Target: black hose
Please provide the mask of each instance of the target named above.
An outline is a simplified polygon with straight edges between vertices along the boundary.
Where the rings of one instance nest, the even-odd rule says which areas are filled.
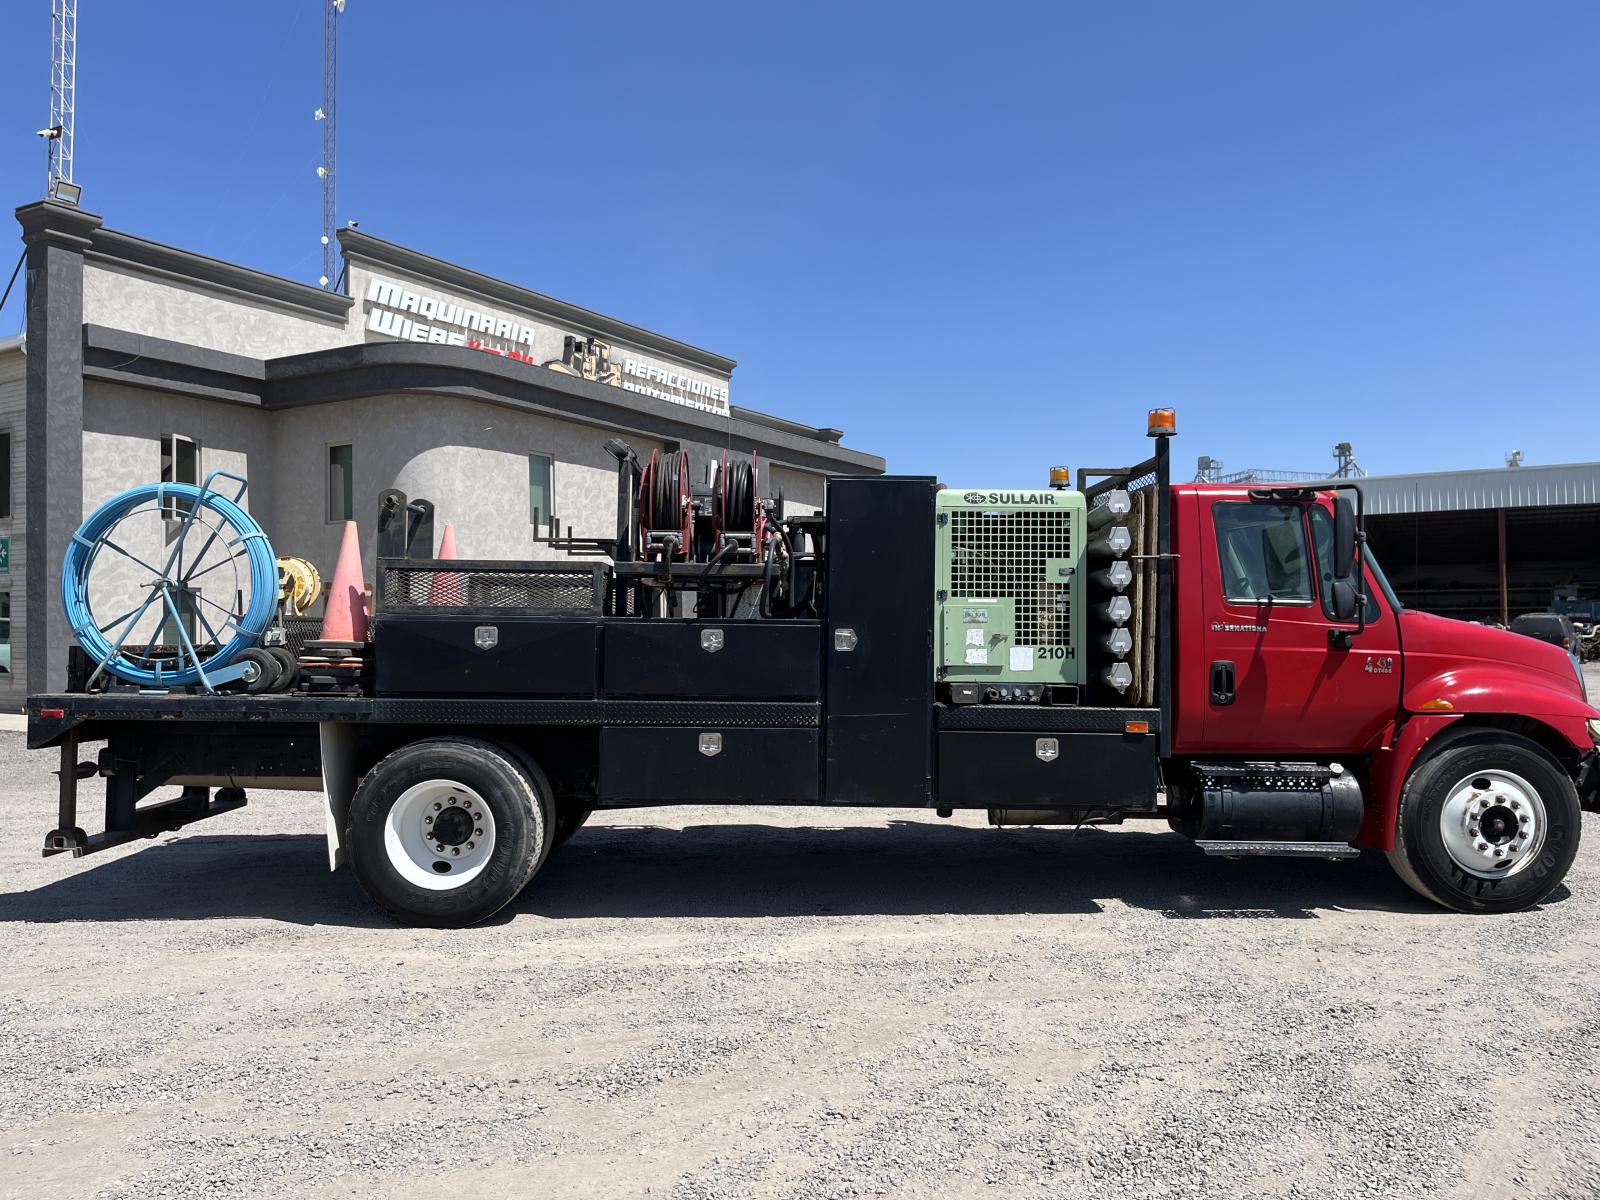
[[[748,461],[740,459],[728,462],[723,489],[722,527],[725,532],[752,532],[754,528],[754,481],[752,464]]]

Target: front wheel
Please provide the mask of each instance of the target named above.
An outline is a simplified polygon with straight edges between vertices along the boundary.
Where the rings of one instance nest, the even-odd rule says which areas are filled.
[[[366,775],[351,801],[347,838],[353,870],[370,898],[405,924],[447,928],[462,927],[483,920],[511,901],[527,885],[548,851],[554,826],[549,786],[536,766],[524,765],[498,747],[478,739],[435,739],[414,742],[386,756]]]
[[[1497,913],[1519,910],[1539,903],[1562,881],[1576,855],[1581,829],[1581,808],[1573,782],[1549,753],[1532,740],[1509,732],[1485,729],[1442,735],[1450,740],[1414,768],[1402,792],[1391,864],[1412,889],[1443,906],[1465,912]]]

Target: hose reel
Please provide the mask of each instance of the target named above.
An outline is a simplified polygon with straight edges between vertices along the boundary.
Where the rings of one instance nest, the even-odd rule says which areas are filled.
[[[752,557],[760,557],[766,542],[767,510],[759,495],[759,466],[753,453],[748,461],[732,458],[724,451],[717,479],[717,500],[714,512],[714,529],[719,550],[730,536],[738,542],[747,545]]]
[[[663,453],[658,450],[653,452],[640,477],[638,508],[642,558],[684,559],[688,556],[692,531],[692,513],[687,452],[680,450]]]

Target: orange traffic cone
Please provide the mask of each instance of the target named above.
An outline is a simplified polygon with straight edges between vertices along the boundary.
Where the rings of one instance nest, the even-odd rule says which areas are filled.
[[[437,572],[430,587],[429,603],[436,605],[460,605],[464,603],[460,576],[452,572]],[[457,556],[455,533],[453,523],[445,523],[437,555],[438,560],[455,560]]]
[[[368,635],[368,618],[366,610],[359,538],[355,520],[346,521],[340,552],[332,581],[327,593],[321,641],[366,642]]]

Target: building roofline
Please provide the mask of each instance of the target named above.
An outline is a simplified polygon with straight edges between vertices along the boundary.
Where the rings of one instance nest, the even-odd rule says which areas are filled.
[[[271,411],[383,394],[454,395],[616,431],[666,440],[683,439],[745,451],[755,449],[777,464],[821,473],[878,474],[884,470],[884,459],[825,440],[803,425],[788,429],[778,419],[750,420],[737,412],[726,418],[574,376],[461,347],[396,341],[361,343],[264,361],[95,325],[84,326],[85,377],[105,382],[184,394]]]
[[[729,375],[737,365],[734,359],[677,340],[445,260],[382,239],[364,232],[347,228],[337,231],[344,258],[373,262],[404,270],[477,295],[549,316],[587,331],[619,338],[644,349],[654,350],[687,363]]]
[[[15,350],[26,354],[26,333],[19,333],[8,337],[0,338],[0,354]]]
[[[345,322],[354,302],[344,293],[324,290],[315,286],[103,227],[93,232],[84,258],[93,263],[121,267],[181,284],[199,285],[234,297],[265,303],[321,319]]]
[[[1526,464],[1515,467],[1507,466],[1424,472],[1407,472],[1388,474],[1371,474],[1354,478],[1340,479],[1327,476],[1307,482],[1332,482],[1362,484],[1366,482],[1387,483],[1404,480],[1436,480],[1461,477],[1520,476],[1536,473],[1566,470],[1589,470],[1600,472],[1600,462],[1583,462],[1543,464]]]
[[[755,423],[823,441],[827,443],[838,444],[842,438],[844,431],[830,427],[816,427],[745,407],[730,404],[730,410],[735,417]]]

